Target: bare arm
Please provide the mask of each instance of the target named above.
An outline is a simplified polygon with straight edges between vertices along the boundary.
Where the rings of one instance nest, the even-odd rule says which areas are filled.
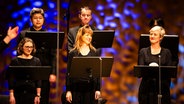
[[[7,32],[7,36],[2,40],[7,44],[18,35],[18,31],[19,27],[17,26],[13,28],[9,27],[8,31]]]

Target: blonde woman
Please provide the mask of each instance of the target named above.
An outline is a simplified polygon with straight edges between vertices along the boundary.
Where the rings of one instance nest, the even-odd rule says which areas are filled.
[[[159,26],[155,26],[150,29],[150,34],[149,39],[151,44],[150,46],[146,48],[142,48],[139,53],[138,58],[138,63],[139,65],[156,66],[160,66],[158,65],[165,66],[171,66],[172,64],[172,56],[170,50],[162,47],[160,45],[161,42],[164,37],[165,33],[165,29],[163,27]],[[139,88],[139,92],[138,96],[139,104],[158,104],[159,83],[159,79],[151,76],[147,77],[143,77]],[[162,85],[161,92],[162,96],[161,100],[161,104],[171,104],[170,93],[170,87],[171,79],[169,78],[162,78],[162,80],[161,87]],[[160,63],[159,60],[161,61]],[[158,58],[160,57],[160,59]]]
[[[98,78],[88,77],[90,78],[74,78],[76,79],[70,78],[70,70],[72,58],[75,56],[84,57],[93,56],[97,56],[97,54],[96,50],[91,43],[92,39],[92,36],[93,32],[89,25],[84,25],[84,26],[80,28],[77,34],[75,44],[73,49],[69,52],[68,59],[67,77],[66,80],[66,99],[68,103],[77,104],[94,104],[96,99],[97,100],[100,96],[100,79]],[[77,69],[75,70],[79,70],[81,69]]]

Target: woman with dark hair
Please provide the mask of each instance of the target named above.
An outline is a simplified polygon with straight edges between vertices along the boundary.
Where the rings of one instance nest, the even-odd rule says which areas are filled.
[[[38,104],[40,103],[41,85],[41,81],[39,80],[35,80],[17,79],[13,77],[15,76],[11,73],[9,73],[8,80],[9,85],[10,99],[9,98],[10,104]],[[33,55],[36,51],[36,48],[34,42],[29,38],[23,38],[19,44],[18,43],[17,53],[18,51],[18,56],[12,59],[10,66],[41,66],[41,62],[40,62],[39,58],[33,56]],[[20,73],[21,75],[21,72]]]

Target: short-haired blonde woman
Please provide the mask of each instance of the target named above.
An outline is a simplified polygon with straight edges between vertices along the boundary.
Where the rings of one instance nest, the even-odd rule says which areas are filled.
[[[155,26],[150,29],[150,34],[149,39],[151,44],[149,47],[143,48],[139,51],[138,60],[138,65],[157,66],[161,65],[162,66],[171,66],[172,64],[172,56],[170,50],[162,47],[161,48],[160,44],[163,38],[164,38],[165,32],[164,28],[160,26]],[[158,104],[159,85],[159,78],[151,77],[153,76],[150,76],[146,77],[142,77],[142,80],[139,88],[139,92],[138,96],[139,104]],[[162,96],[161,100],[161,104],[171,104],[170,91],[170,87],[171,79],[169,78],[162,78],[161,85],[161,92]],[[160,62],[158,61],[160,60]],[[160,59],[159,58],[160,56]]]

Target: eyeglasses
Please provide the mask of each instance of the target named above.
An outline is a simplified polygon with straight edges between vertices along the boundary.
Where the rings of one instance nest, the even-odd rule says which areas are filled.
[[[33,46],[23,46],[27,49],[33,49]]]

